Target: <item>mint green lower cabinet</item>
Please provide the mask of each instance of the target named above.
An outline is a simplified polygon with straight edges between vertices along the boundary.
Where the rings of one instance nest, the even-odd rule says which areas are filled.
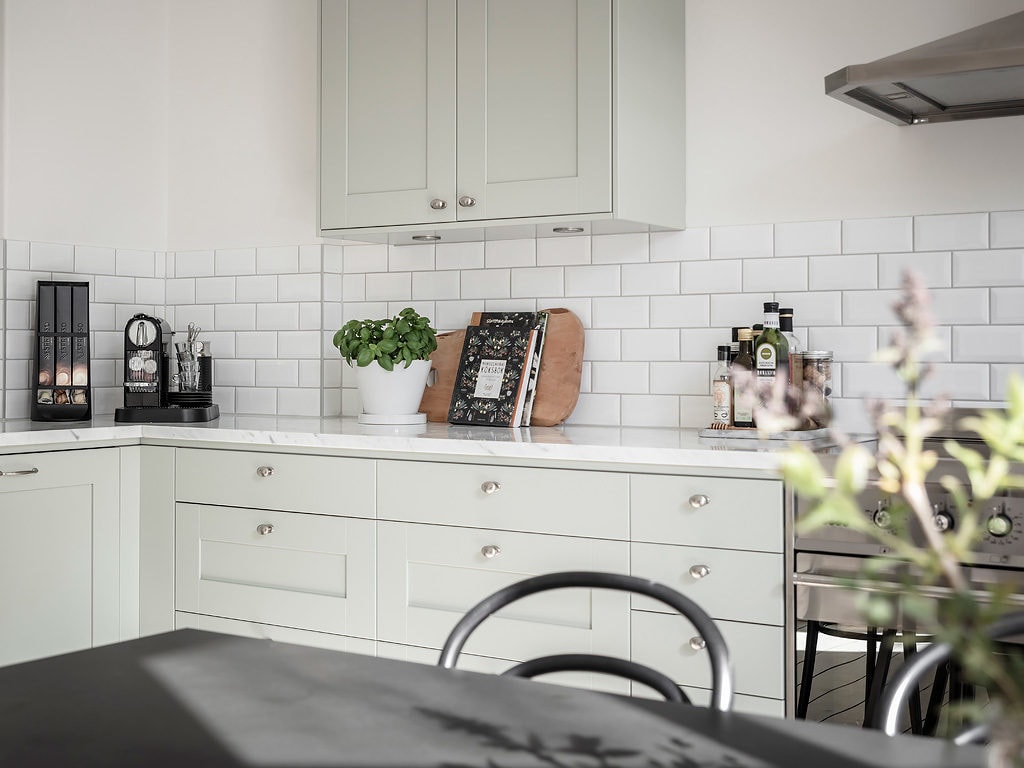
[[[6,587],[0,591],[0,614],[3,618],[3,631],[0,635],[0,664],[9,664],[82,649],[123,639],[120,624],[120,529],[119,455],[117,447],[74,451],[0,456],[0,525],[5,533],[0,541],[0,580]]]
[[[189,628],[275,641],[369,655],[376,655],[377,650],[375,641],[365,639],[259,623],[183,612],[175,612],[175,629]]]

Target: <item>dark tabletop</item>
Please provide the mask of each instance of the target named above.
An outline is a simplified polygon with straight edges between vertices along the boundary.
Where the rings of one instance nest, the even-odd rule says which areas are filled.
[[[715,712],[704,708],[600,694],[554,685],[192,630],[179,631],[22,664],[0,668],[0,767],[145,767],[262,766],[508,768],[579,766],[644,766],[648,768],[718,768],[890,766],[920,768],[985,766],[981,748],[955,748],[944,742],[914,737],[891,738],[861,729]]]

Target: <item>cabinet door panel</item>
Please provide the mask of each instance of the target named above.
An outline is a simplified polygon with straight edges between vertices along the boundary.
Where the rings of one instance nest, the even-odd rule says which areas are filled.
[[[455,141],[455,0],[324,0],[322,8],[322,45],[321,226],[325,228],[360,227],[454,221],[455,201],[450,198],[454,187]],[[448,208],[436,211],[429,204],[433,198],[447,200]]]
[[[191,628],[255,638],[368,655],[376,655],[376,643],[372,640],[272,625],[183,612],[179,611],[174,614],[174,629]]]
[[[176,610],[324,632],[373,638],[374,625],[374,522],[367,520],[180,503],[176,507]],[[261,525],[273,525],[273,532],[261,535],[258,530]]]
[[[9,664],[82,649],[120,639],[118,599],[119,593],[119,466],[117,448],[0,457],[0,468],[9,473],[36,469],[36,473],[0,477],[0,521],[5,535],[0,540],[0,578],[7,587],[0,591],[0,611],[4,628],[0,641],[0,664]]]
[[[475,206],[458,208],[459,221],[611,211],[611,3],[575,0],[460,0],[458,7],[458,145],[456,194],[475,198]]]
[[[461,616],[480,599],[507,585],[533,575],[562,570],[593,570],[625,573],[628,569],[628,544],[621,542],[439,526],[380,522],[378,530],[378,636],[380,640],[439,649]],[[628,594],[605,590],[559,590],[518,601],[484,622],[467,644],[465,651],[484,656],[521,660],[556,652],[590,652],[621,656],[628,653]],[[489,545],[501,549],[498,555],[488,559],[482,550]]]

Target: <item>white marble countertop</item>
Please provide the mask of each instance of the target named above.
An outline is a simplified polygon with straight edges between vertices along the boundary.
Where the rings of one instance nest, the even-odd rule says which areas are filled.
[[[150,444],[351,455],[410,457],[426,455],[449,460],[478,461],[492,458],[519,463],[543,462],[569,466],[578,463],[709,467],[771,473],[777,466],[778,453],[786,449],[787,441],[699,437],[698,430],[567,425],[521,429],[466,427],[433,422],[421,427],[382,427],[362,425],[353,418],[313,418],[225,415],[212,423],[183,425],[115,423],[111,417],[100,417],[90,422],[50,424],[26,421],[4,421],[0,435],[0,453],[141,444]],[[802,443],[815,450],[828,451],[832,443],[825,438]]]

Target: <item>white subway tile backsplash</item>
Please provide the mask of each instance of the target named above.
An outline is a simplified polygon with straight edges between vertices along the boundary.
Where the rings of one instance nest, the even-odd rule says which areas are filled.
[[[262,387],[297,387],[299,383],[299,366],[297,360],[257,360],[255,364],[255,385]]]
[[[780,306],[790,307],[794,308],[794,327],[799,337],[803,329],[814,326],[833,326],[842,324],[842,292],[822,292],[792,293],[784,292],[776,294],[775,299],[780,302]]]
[[[808,259],[799,257],[766,260],[750,259],[743,263],[743,291],[750,292],[802,291],[808,288]]]
[[[911,251],[914,247],[914,232],[913,219],[909,217],[881,218],[845,220],[842,225],[842,253],[871,253]]]
[[[1007,249],[1005,250],[977,251],[958,251],[953,254],[953,286],[991,286],[1024,285],[1024,249]]]
[[[562,267],[535,267],[531,268],[515,268],[511,270],[511,297],[516,298],[550,296],[560,296],[564,294],[564,272]]]
[[[219,387],[255,386],[255,360],[243,360],[216,358],[214,362],[214,380]]]
[[[458,243],[439,243],[435,245],[435,269],[442,270],[482,269],[484,265],[484,242],[460,242]]]
[[[597,297],[592,300],[592,327],[599,328],[644,328],[649,327],[649,297]]]
[[[371,301],[378,300],[409,300],[412,296],[412,273],[374,273],[366,275],[365,285],[366,299]]]
[[[51,273],[14,270],[6,270],[6,298],[11,299],[35,300],[37,296],[37,281],[51,279]]]
[[[256,328],[256,304],[217,304],[215,311],[215,327],[221,331],[245,331]]]
[[[114,303],[135,303],[135,281],[130,277],[98,276],[93,281],[93,300],[97,302]]]
[[[621,423],[621,395],[586,393],[581,393],[573,412],[565,422],[569,424],[587,424],[616,425]]]
[[[871,326],[891,325],[899,323],[892,307],[899,298],[899,292],[895,290],[879,290],[877,291],[847,291],[842,294],[842,323],[846,326],[864,325]]]
[[[680,330],[667,329],[625,329],[621,331],[621,359],[627,361],[674,361],[679,359],[680,345]]]
[[[859,362],[873,362],[878,349],[878,333],[875,327],[828,327],[824,328],[813,328],[808,331],[807,349],[833,351],[833,360],[840,363]]]
[[[711,313],[710,322],[713,327],[728,327],[749,325],[763,321],[764,313],[763,303],[774,300],[770,293],[743,293],[738,294],[712,295],[711,300]],[[728,340],[719,343],[727,343]]]
[[[19,241],[9,240],[5,242],[5,256],[4,263],[7,270],[24,270],[26,271],[31,269],[30,253],[30,243],[26,241]],[[112,255],[114,249],[110,249]]]
[[[952,283],[952,256],[950,252],[908,252],[906,253],[882,253],[878,255],[878,287],[884,289],[901,288],[905,274],[914,273],[930,288],[950,287]]]
[[[320,273],[323,269],[323,247],[315,244],[299,245],[299,272],[304,273]]]
[[[461,272],[461,298],[470,299],[485,299],[489,298],[506,299],[510,297],[511,278],[509,269],[491,269],[489,270],[469,270]]]
[[[87,246],[74,246],[74,267],[77,274],[99,274],[112,275],[116,273],[115,249],[110,248]],[[8,269],[15,269],[22,268],[10,263],[11,257],[10,245],[8,245]]]
[[[325,244],[323,247],[323,272],[333,274],[341,274],[345,272],[344,265],[344,247],[336,244]]]
[[[618,330],[608,329],[585,329],[585,354],[587,359],[591,361],[617,361],[623,359],[622,354],[621,338],[622,332]]]
[[[174,252],[174,269],[171,277],[208,277],[214,275],[214,251],[209,251]]]
[[[321,333],[314,331],[295,331],[293,332],[281,332],[277,334],[279,345],[279,349],[277,357],[302,359],[319,358],[321,350]]]
[[[156,257],[154,252],[135,250],[129,250],[117,249],[115,258],[116,264],[115,273],[120,276],[155,277],[156,273],[155,261]]]
[[[303,302],[299,304],[299,330],[315,330],[321,328],[323,319],[322,304],[315,302]]]
[[[455,330],[460,330],[466,327],[473,312],[480,308],[477,301],[438,301],[435,305],[435,311],[432,317],[432,325],[440,332]]]
[[[156,278],[136,278],[135,283],[135,301],[145,304],[162,305],[166,302],[166,283],[164,279]]]
[[[726,261],[704,261],[684,262],[681,266],[681,289],[683,293],[696,294],[734,293],[743,290],[743,262],[739,260],[728,260]]]
[[[705,395],[710,393],[710,382],[711,368],[709,363],[699,362],[653,362],[651,366],[651,380],[650,391],[655,394],[688,395]]]
[[[536,247],[536,262],[538,266],[559,266],[591,264],[591,238],[587,236],[571,237],[547,237],[538,239]]]
[[[35,307],[34,303],[26,300],[8,300],[5,307],[6,313],[6,329],[12,329],[25,330],[34,329],[35,325]]]
[[[774,228],[774,257],[811,256],[841,253],[841,221],[828,221],[803,222],[776,224]]]
[[[991,399],[996,401],[1005,402],[1009,400],[1010,382],[1011,378],[1014,377],[1018,380],[1018,384],[1024,382],[1024,375],[1019,362],[1013,365],[999,364],[995,364],[990,367],[992,376],[991,385]]]
[[[390,246],[388,253],[388,269],[392,272],[407,272],[433,270],[435,266],[435,246],[431,244],[424,245]]]
[[[251,275],[257,273],[256,248],[234,248],[232,249],[220,249],[215,251],[214,263],[216,275]]]
[[[235,302],[235,278],[231,277],[209,277],[195,279],[196,293],[196,304],[229,304]]]
[[[319,274],[297,274],[293,275],[278,275],[278,301],[318,301],[322,299],[321,290],[322,282]]]
[[[591,363],[592,379],[592,391],[596,393],[648,393],[650,384],[649,375],[650,365],[645,362],[599,362]]]
[[[922,394],[926,397],[944,396],[955,399],[985,400],[989,398],[990,388],[989,366],[964,363],[950,363],[948,364],[937,364],[932,367],[932,375],[926,379],[922,387]]]
[[[689,328],[682,329],[680,333],[680,357],[681,361],[700,362],[717,361],[717,346],[731,343],[731,326],[729,327],[701,328],[697,329]],[[738,321],[735,325],[745,325],[748,321]]]
[[[678,232],[656,232],[650,234],[650,258],[651,262],[674,261],[706,260],[710,258],[710,228],[689,228]]]
[[[649,262],[649,236],[645,233],[630,233],[628,234],[603,235],[592,237],[591,257],[594,264],[616,264]]]
[[[262,414],[273,415],[277,413],[277,389],[271,388],[255,388],[237,387],[235,391],[235,408],[237,413],[248,414]]]
[[[262,275],[258,276],[243,276],[235,278],[235,297],[237,301],[250,302],[275,302],[278,298],[278,278],[273,275]]]
[[[808,287],[813,291],[864,289],[878,288],[877,257],[871,253],[830,257],[809,258],[809,280]]]
[[[1024,247],[1024,211],[1003,211],[990,213],[990,247],[994,248],[1017,247]]]
[[[278,389],[277,409],[276,413],[286,416],[318,416],[320,412],[320,393],[318,389],[306,389],[289,387]]]
[[[708,326],[710,322],[710,297],[706,295],[685,295],[683,296],[652,296],[650,306],[650,324],[652,328],[666,327],[671,328],[681,328],[704,327]]]
[[[265,359],[275,359],[279,357],[294,357],[291,351],[282,345],[279,353],[278,334],[274,333],[250,331],[235,333],[235,357],[240,358]]]
[[[388,267],[388,246],[384,244],[373,244],[371,245],[350,245],[344,247],[343,260],[343,272],[347,274],[355,272],[386,272]]]
[[[191,278],[172,278],[166,280],[165,289],[165,300],[168,305],[190,305],[195,303],[195,280]]]
[[[680,267],[678,263],[666,262],[662,263],[626,264],[621,267],[621,295],[670,295],[679,293],[680,283]]]
[[[953,350],[953,361],[994,363],[999,362],[1019,362],[1024,360],[1024,326],[976,326],[956,327],[952,328]]]
[[[32,242],[30,246],[30,265],[32,270],[41,271],[73,273],[75,268],[74,261],[74,247],[70,245]]]
[[[305,388],[314,388],[321,386],[322,376],[321,372],[322,368],[320,361],[316,360],[298,360],[298,386]],[[338,354],[335,349],[333,354]]]
[[[294,273],[299,271],[299,248],[295,246],[277,246],[256,248],[256,266],[255,273],[260,274],[271,274]]]
[[[523,239],[489,241],[485,243],[485,267],[489,269],[494,268],[531,267],[536,265],[536,241]]]
[[[773,256],[773,228],[769,223],[759,225],[752,225],[713,227],[710,232],[710,255],[712,259],[733,259],[766,258]]]
[[[592,266],[572,266],[564,268],[565,295],[570,297],[577,296],[618,296],[621,291],[621,267],[610,265],[596,265]]]
[[[299,330],[299,305],[295,303],[267,303],[256,305],[256,315],[254,327],[258,330]],[[220,323],[220,319],[218,316],[218,328],[224,328]]]
[[[995,324],[1006,323],[1024,323],[1024,287],[1002,287],[991,289],[991,322]]]
[[[988,247],[988,232],[989,222],[987,213],[964,214],[918,216],[914,218],[914,251],[930,251],[983,249]]]
[[[988,289],[982,288],[966,288],[954,289],[937,289],[930,292],[932,308],[936,321],[943,325],[974,324],[987,324],[989,320],[989,300]]]
[[[677,397],[653,395],[623,395],[621,402],[621,420],[623,425],[642,427],[660,427],[677,425],[679,420],[679,401]]]

